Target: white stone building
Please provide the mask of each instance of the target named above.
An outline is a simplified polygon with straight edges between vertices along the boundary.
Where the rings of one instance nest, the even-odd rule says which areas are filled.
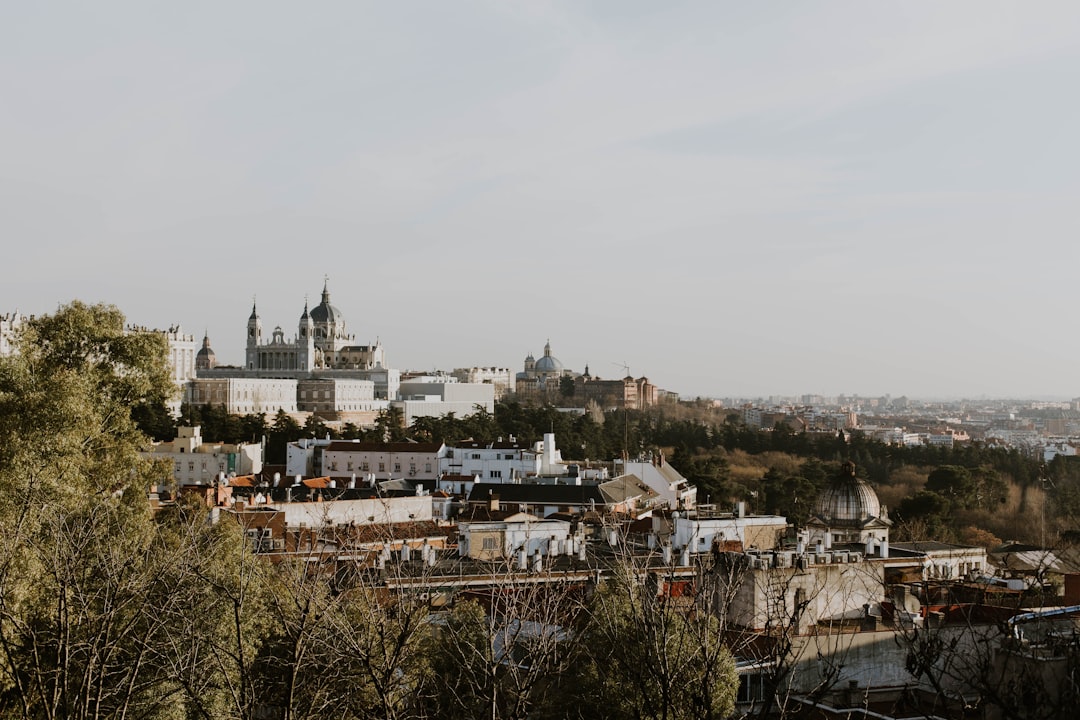
[[[469,368],[456,368],[452,373],[461,383],[488,384],[493,386],[495,399],[498,400],[508,393],[513,393],[515,389],[515,373],[511,368],[488,367],[473,367]]]
[[[185,401],[195,406],[216,405],[224,405],[227,412],[233,414],[275,413],[280,410],[290,413],[297,412],[297,380],[282,378],[236,377],[207,378],[200,377],[189,381],[186,386]]]
[[[375,525],[430,521],[432,517],[432,502],[430,496],[351,499],[329,499],[317,501],[281,502],[273,500],[256,492],[251,498],[250,507],[255,508],[269,506],[284,513],[286,526],[292,528],[304,527],[317,528],[339,525]]]
[[[375,480],[404,479],[410,482],[423,482],[429,487],[434,485],[439,473],[440,460],[445,457],[448,448],[442,443],[332,441],[323,449],[322,474],[333,478],[350,479],[354,476],[361,480],[372,475]]]
[[[187,485],[209,485],[222,475],[247,475],[260,473],[262,469],[262,446],[258,444],[244,444],[204,443],[199,426],[177,428],[177,436],[173,441],[156,443],[152,451],[142,454],[149,459],[168,461],[171,465],[173,482],[178,486]],[[157,489],[159,493],[168,483],[163,482]]]
[[[299,411],[330,413],[375,412],[386,407],[386,402],[375,400],[375,385],[373,381],[364,379],[325,377],[317,377],[297,381],[297,407]]]
[[[402,381],[399,387],[400,399],[391,403],[402,410],[405,425],[410,426],[418,416],[438,416],[453,413],[458,417],[470,415],[479,407],[490,413],[494,413],[494,386],[489,384],[472,384],[456,382],[447,382],[437,383],[417,381]]]

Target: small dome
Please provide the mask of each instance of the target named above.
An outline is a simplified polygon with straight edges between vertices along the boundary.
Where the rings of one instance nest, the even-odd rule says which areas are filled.
[[[563,373],[563,365],[558,359],[551,355],[550,340],[545,345],[544,350],[544,354],[540,359],[536,361],[534,369],[536,373],[557,374]]]
[[[195,360],[195,365],[196,369],[210,369],[216,367],[216,356],[210,345],[208,335],[204,335],[203,345],[196,355]]]
[[[840,473],[822,492],[818,497],[815,512],[818,517],[833,525],[853,524],[860,525],[869,519],[878,517],[881,512],[880,502],[873,488],[865,481],[856,477],[854,464],[849,462],[843,465]]]
[[[545,355],[535,362],[535,371],[539,373],[561,373],[563,370],[563,364],[556,358],[549,355]]]

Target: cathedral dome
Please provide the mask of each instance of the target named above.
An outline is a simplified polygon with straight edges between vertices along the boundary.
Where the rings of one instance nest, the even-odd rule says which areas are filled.
[[[541,373],[561,373],[563,370],[563,365],[558,359],[552,356],[544,356],[536,361],[535,368],[536,372]]]
[[[562,374],[563,370],[563,364],[558,359],[551,355],[550,341],[545,345],[544,354],[540,359],[535,361],[535,372],[546,374]]]
[[[310,317],[313,322],[318,324],[327,323],[344,323],[344,317],[340,310],[331,304],[327,285],[325,283],[320,304],[310,311]]]
[[[216,367],[216,356],[210,345],[208,334],[204,336],[203,345],[196,355],[195,360],[195,365],[196,369],[210,369]]]
[[[853,524],[860,525],[869,519],[876,518],[881,514],[880,502],[873,488],[865,481],[856,477],[854,463],[846,462],[842,467],[840,473],[822,492],[818,497],[815,512],[818,517],[833,525]]]

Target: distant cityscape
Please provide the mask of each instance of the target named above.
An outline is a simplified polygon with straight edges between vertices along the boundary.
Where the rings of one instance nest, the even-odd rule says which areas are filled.
[[[419,417],[468,416],[479,408],[492,413],[495,402],[509,398],[579,410],[591,405],[601,409],[644,409],[681,400],[678,392],[657,387],[645,375],[604,378],[591,373],[588,364],[580,371],[563,366],[547,340],[540,358],[527,353],[520,369],[482,365],[451,369],[401,370],[390,364],[380,339],[359,345],[348,329],[344,313],[332,304],[328,280],[324,283],[319,304],[310,309],[306,303],[291,337],[280,324],[268,329],[254,304],[247,319],[244,364],[229,364],[218,359],[208,335],[199,340],[178,325],[154,330],[168,340],[170,373],[178,388],[170,407],[175,416],[183,404],[195,407],[222,406],[229,414],[274,414],[281,411],[303,418],[313,413],[330,424],[352,423],[370,427],[379,413],[395,406],[408,427]],[[1018,449],[1049,462],[1056,455],[1075,456],[1080,445],[1080,397],[1069,400],[982,399],[922,400],[905,397],[806,394],[763,398],[712,398],[704,400],[751,427],[770,429],[780,423],[792,431],[857,431],[884,443],[908,446],[924,445],[946,447],[971,441]],[[0,315],[0,358],[15,351],[15,336],[28,317],[16,312]]]
[[[731,661],[723,675],[699,655],[677,660],[696,677],[669,692],[672,706],[693,707],[699,682],[719,683],[726,699],[713,705],[717,717],[844,717],[909,718],[917,717],[1000,718],[1030,684],[1041,694],[1034,704],[1059,718],[1072,701],[1073,670],[1080,655],[1080,553],[1069,513],[1047,512],[1050,499],[1068,501],[1080,433],[1080,401],[916,401],[903,397],[817,396],[755,400],[681,399],[640,377],[604,379],[566,368],[546,342],[542,356],[526,355],[520,369],[477,367],[419,373],[394,369],[380,340],[358,344],[325,285],[319,305],[304,307],[291,340],[279,325],[266,332],[256,304],[247,318],[244,364],[222,365],[205,335],[201,343],[177,326],[161,330],[116,325],[115,334],[158,333],[167,341],[174,414],[163,426],[173,437],[141,445],[148,518],[196,518],[195,527],[232,528],[244,555],[283,570],[263,607],[272,607],[284,588],[324,587],[345,606],[370,613],[370,627],[383,628],[406,612],[417,618],[410,641],[423,648],[476,648],[476,635],[454,635],[460,612],[481,612],[480,648],[496,647],[493,675],[506,693],[508,673],[524,668],[573,689],[579,660],[613,673],[611,653],[580,640],[596,629],[619,625],[618,648],[635,644],[660,617],[704,648],[722,648]],[[253,418],[250,441],[205,437],[191,410]],[[294,700],[276,689],[276,671],[267,670],[265,690],[250,697],[251,717],[288,718]],[[19,362],[19,334],[30,319],[14,314],[0,318],[0,355]],[[409,717],[444,717],[429,698],[399,692],[393,701]],[[529,702],[565,717],[574,695],[562,690],[528,696]],[[540,413],[519,425],[534,437],[520,438],[493,416],[511,406]],[[622,437],[591,461],[581,431]],[[629,416],[640,417],[658,433],[631,446]],[[388,673],[409,688],[419,684],[425,670],[390,666]],[[350,615],[319,647],[367,628]],[[1006,512],[1027,523],[1038,501],[1038,522],[1019,529],[993,521]],[[1040,545],[999,538],[988,527],[1041,537]],[[479,435],[440,436],[486,415]],[[644,643],[642,653],[667,661],[672,645]],[[630,604],[603,605],[612,588],[626,588]],[[658,680],[631,664],[620,671],[638,683]],[[663,414],[681,415],[667,426],[669,442],[657,442]],[[439,677],[478,679],[459,663]],[[576,438],[561,448],[554,424]],[[204,576],[191,575],[191,588],[205,590]],[[852,458],[874,465],[875,481]],[[965,527],[949,528],[951,516],[965,517]],[[633,696],[630,716],[648,697]]]

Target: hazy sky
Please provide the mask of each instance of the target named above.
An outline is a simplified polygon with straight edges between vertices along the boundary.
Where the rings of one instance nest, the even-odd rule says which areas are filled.
[[[220,361],[241,363],[246,322],[254,294],[267,332],[278,324],[292,337],[307,294],[316,305],[325,278],[359,343],[382,339],[391,366],[414,369],[520,365],[548,340],[566,367],[612,378],[629,369],[683,395],[886,394],[915,396],[1080,395],[1080,335],[1074,325],[1080,220],[1080,2],[527,2],[138,2],[4,3],[0,11],[0,215],[3,240],[0,312],[42,313],[74,298],[115,303],[137,324],[208,333]]]

